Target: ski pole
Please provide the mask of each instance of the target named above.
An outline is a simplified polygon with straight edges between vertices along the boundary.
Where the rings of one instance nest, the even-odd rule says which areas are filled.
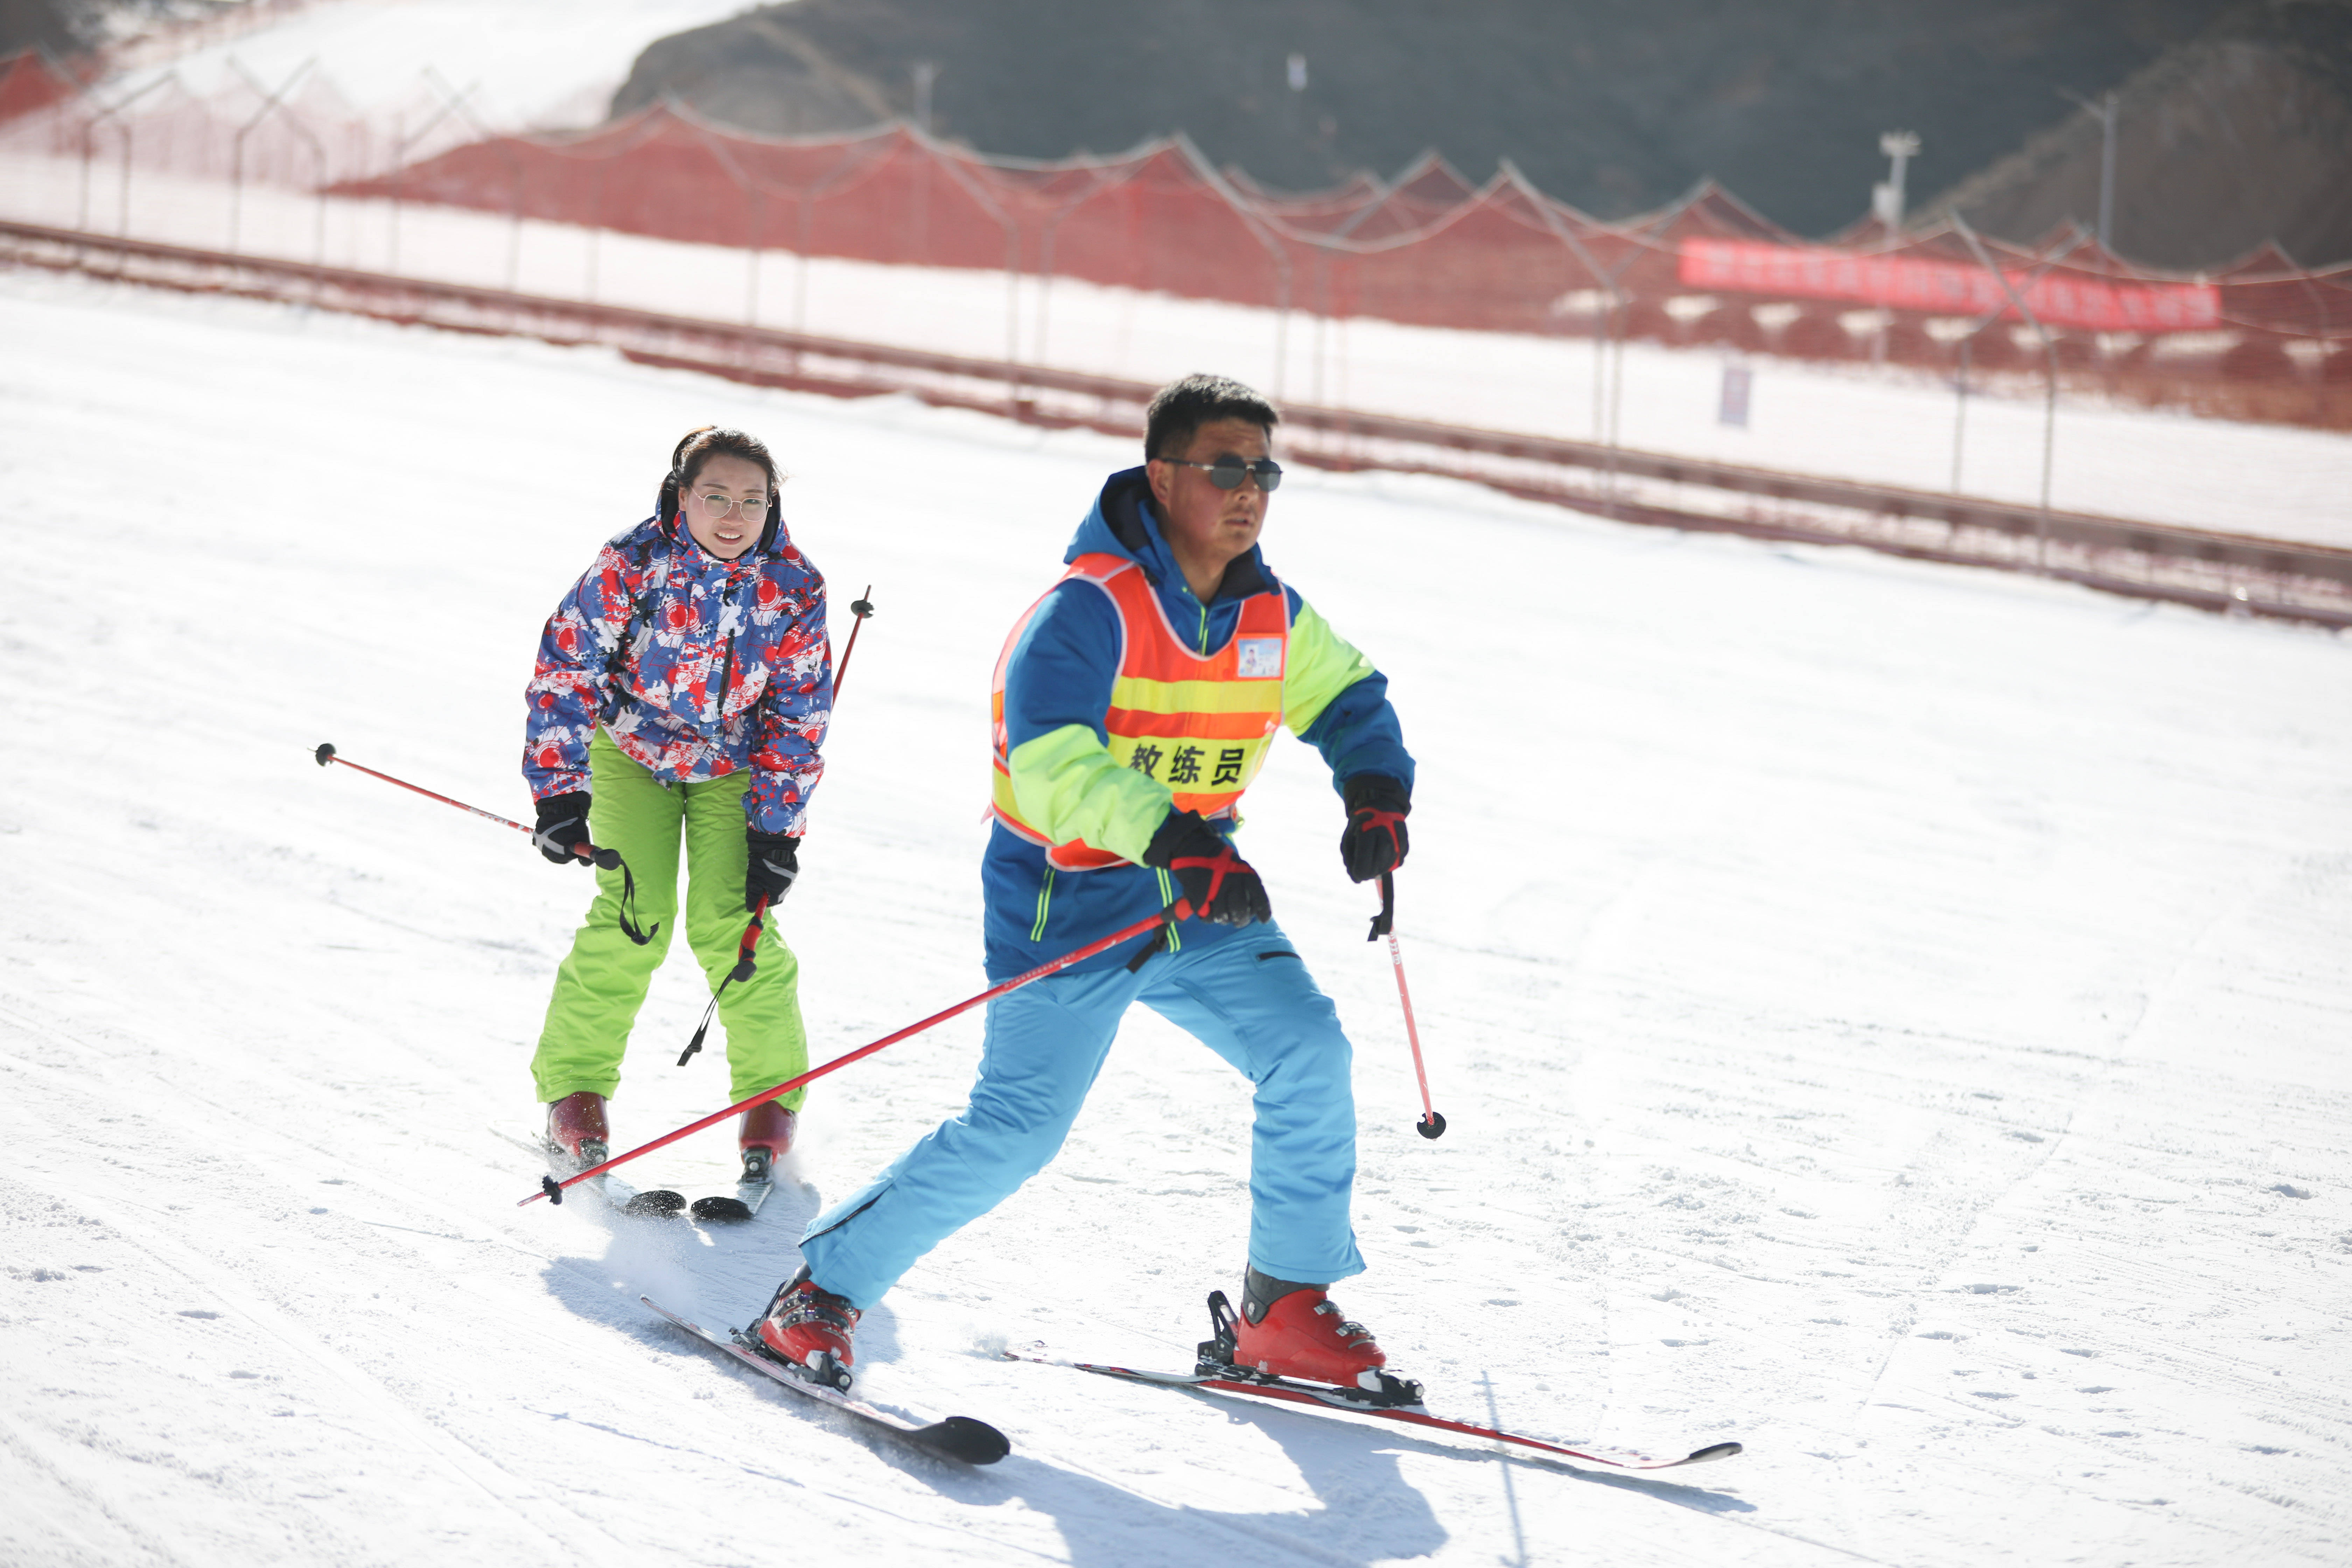
[[[332,744],[321,742],[312,753],[320,768],[333,762],[483,818],[523,832],[538,846],[541,842],[540,834],[529,826],[341,757]],[[625,880],[618,916],[622,931],[635,945],[646,945],[656,931],[639,929],[632,912],[635,905],[633,876],[616,849],[589,846],[575,847],[572,855],[602,869],[620,869]]]
[[[701,1049],[720,997],[730,983],[749,982],[756,973],[757,966],[754,952],[762,933],[762,916],[769,904],[764,897],[751,908],[751,918],[740,941],[737,963],[715,990],[701,1020],[676,1065],[682,1068]],[[856,619],[834,678],[834,699],[837,701],[843,679],[865,619],[873,614],[870,584],[865,593],[850,605]]]
[[[779,1097],[1004,994],[1038,981],[1163,924],[1187,920],[1192,912],[1188,900],[1180,898],[1174,904],[1107,935],[812,1069],[560,1182],[551,1174],[542,1178],[541,1190],[518,1202],[519,1207],[545,1197],[560,1205],[564,1189]]]
[[[865,619],[875,613],[875,607],[870,601],[872,587],[870,584],[864,595],[853,602],[850,607],[856,619],[851,636],[846,644],[841,659],[834,674],[834,695],[836,701],[860,632]]]
[[[1433,1140],[1443,1135],[1446,1128],[1445,1119],[1433,1110],[1399,945],[1393,931],[1393,890],[1392,872],[1382,872],[1380,879],[1382,904],[1379,914],[1374,917],[1368,941],[1386,937],[1403,1014],[1411,1051],[1424,1110],[1424,1116],[1414,1126],[1423,1138]]]
[[[749,981],[757,971],[753,954],[762,932],[762,917],[769,905],[764,896],[751,907],[750,920],[740,941],[737,963],[714,991],[701,1020],[676,1065],[682,1068],[701,1049],[720,997],[729,984],[738,981]]]
[[[320,768],[332,762],[486,819],[521,831],[537,842],[539,836],[532,827],[429,790],[341,757],[332,743],[320,743],[312,753]],[[623,864],[617,851],[583,845],[573,851],[581,858],[606,869],[618,868]]]

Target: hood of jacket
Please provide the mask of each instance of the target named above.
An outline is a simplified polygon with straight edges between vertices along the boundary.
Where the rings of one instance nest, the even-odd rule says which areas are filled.
[[[1066,564],[1087,553],[1114,553],[1137,561],[1160,592],[1182,591],[1189,598],[1190,593],[1156,516],[1146,468],[1140,466],[1110,475],[1065,553]],[[1229,563],[1211,603],[1271,591],[1276,586],[1263,562],[1259,547],[1255,545]]]

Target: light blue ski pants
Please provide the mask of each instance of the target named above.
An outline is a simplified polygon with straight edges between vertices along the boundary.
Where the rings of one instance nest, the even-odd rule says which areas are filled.
[[[1155,953],[1137,973],[1119,968],[1038,981],[990,1003],[980,1072],[965,1110],[922,1138],[872,1184],[816,1217],[801,1246],[815,1284],[863,1309],[872,1306],[924,1253],[1011,1195],[1057,1152],[1099,1073],[1126,1008],[1138,1000],[1199,1038],[1255,1083],[1248,1262],[1272,1277],[1321,1285],[1364,1271],[1349,1214],[1356,1153],[1349,1047],[1333,1009],[1279,928],[1267,922],[1198,948]]]

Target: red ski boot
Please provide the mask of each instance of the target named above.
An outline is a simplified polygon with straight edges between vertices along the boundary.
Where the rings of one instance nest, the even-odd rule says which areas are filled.
[[[796,1132],[797,1113],[771,1100],[751,1108],[740,1119],[739,1144],[743,1163],[743,1182],[762,1182],[771,1179],[774,1165],[792,1149]]]
[[[609,1156],[610,1135],[603,1097],[591,1091],[580,1091],[548,1104],[547,1142],[579,1163],[580,1169],[601,1163]]]
[[[1367,1329],[1345,1317],[1321,1286],[1278,1280],[1252,1268],[1247,1272],[1243,1311],[1236,1316],[1220,1291],[1209,1302],[1217,1337],[1201,1345],[1203,1371],[1212,1360],[1222,1358],[1229,1366],[1264,1380],[1284,1379],[1328,1384],[1367,1395],[1363,1403],[1376,1405],[1418,1404],[1421,1385],[1386,1373],[1386,1357]]]
[[[779,1288],[755,1331],[762,1343],[800,1375],[813,1382],[845,1392],[851,1386],[854,1358],[853,1333],[862,1313],[844,1299],[817,1288],[805,1268]]]

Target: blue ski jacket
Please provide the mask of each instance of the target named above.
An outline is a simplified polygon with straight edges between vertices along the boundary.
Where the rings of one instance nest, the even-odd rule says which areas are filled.
[[[1008,978],[1167,907],[1177,890],[1166,874],[1136,863],[1173,798],[1165,784],[1111,763],[1105,721],[1124,648],[1118,610],[1098,584],[1067,578],[1051,589],[1029,616],[1007,655],[1004,679],[1005,737],[1013,775],[1038,797],[1093,798],[1073,813],[1118,820],[1107,837],[1088,839],[1128,858],[1119,864],[1081,872],[1049,867],[1045,847],[994,822],[982,865],[986,965],[992,979]],[[1287,609],[1292,649],[1282,687],[1286,725],[1319,752],[1338,790],[1357,774],[1385,774],[1411,788],[1414,771],[1382,676],[1365,657],[1338,637],[1293,588],[1276,583],[1256,547],[1233,562],[1206,604],[1192,595],[1169,548],[1153,509],[1145,468],[1112,474],[1066,550],[1066,563],[1094,552],[1121,555],[1139,563],[1171,626],[1202,654],[1219,651],[1235,633],[1244,599],[1280,587]],[[1220,942],[1247,931],[1193,920],[1171,933],[1181,948]],[[1129,962],[1137,948],[1121,947],[1066,972],[1082,973]],[[1074,727],[1092,731],[1092,747]]]

